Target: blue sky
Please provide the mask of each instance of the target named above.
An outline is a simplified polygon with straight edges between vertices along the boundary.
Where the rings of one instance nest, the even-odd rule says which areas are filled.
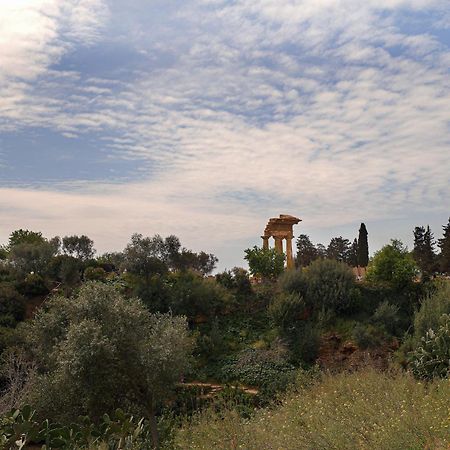
[[[99,252],[123,249],[132,233],[178,235],[186,247],[216,253],[222,268],[243,265],[243,249],[259,243],[267,219],[284,212],[304,219],[293,233],[308,233],[314,242],[328,243],[332,236],[356,237],[360,222],[366,222],[372,252],[395,237],[411,245],[413,226],[430,224],[437,238],[450,214],[450,7],[447,0],[233,0],[151,0],[0,0],[0,242],[6,242],[9,233],[18,227],[40,230],[47,236],[85,233],[94,239]]]

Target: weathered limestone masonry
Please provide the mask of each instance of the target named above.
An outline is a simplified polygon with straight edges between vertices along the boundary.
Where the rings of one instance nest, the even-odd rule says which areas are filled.
[[[297,224],[302,220],[293,216],[289,215],[280,214],[279,218],[270,218],[268,224],[267,224],[262,237],[263,241],[263,248],[268,249],[269,247],[269,241],[270,237],[274,238],[276,250],[280,253],[283,253],[283,239],[286,239],[286,249],[287,269],[294,268],[294,263],[292,247],[293,233],[293,225]]]

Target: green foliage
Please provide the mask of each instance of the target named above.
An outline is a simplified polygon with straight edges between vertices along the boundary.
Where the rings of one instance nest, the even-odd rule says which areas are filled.
[[[292,361],[298,364],[305,364],[303,363],[311,364],[317,359],[320,343],[320,328],[317,323],[311,320],[298,321],[295,327],[286,334],[286,338],[290,349]]]
[[[345,239],[341,236],[330,239],[330,243],[327,248],[327,258],[348,263],[351,249],[351,245],[349,240]]]
[[[123,269],[133,274],[148,278],[155,274],[164,274],[168,272],[168,267],[165,261],[166,257],[160,246],[164,244],[160,242],[161,237],[157,235],[153,238],[144,237],[140,234],[132,234],[131,243],[128,244],[123,253]]]
[[[450,274],[450,217],[447,224],[447,225],[443,226],[443,237],[438,240],[438,245],[440,249],[439,262],[441,271],[445,273]]]
[[[88,414],[96,420],[104,413],[114,411],[118,406],[133,405],[148,417],[152,417],[156,405],[165,398],[188,365],[191,342],[188,337],[185,318],[166,315],[151,315],[140,301],[133,299],[124,299],[113,287],[99,283],[88,283],[81,287],[77,295],[71,299],[59,297],[51,299],[36,315],[35,319],[24,327],[23,333],[26,344],[33,355],[41,374],[31,399],[39,414],[54,419],[66,421],[72,420],[80,414]]]
[[[319,257],[317,250],[311,241],[309,237],[305,234],[300,234],[297,239],[296,243],[297,249],[297,253],[296,262],[299,267],[306,267]]]
[[[224,450],[232,448],[242,448],[248,450],[273,449],[293,450],[300,449],[340,449],[357,450],[361,449],[394,450],[431,448],[438,449],[448,448],[450,441],[448,430],[448,400],[450,393],[448,381],[439,379],[428,384],[418,382],[406,373],[382,373],[371,370],[361,372],[324,375],[321,381],[288,395],[278,409],[262,409],[249,419],[243,419],[233,410],[218,411],[208,410],[178,430],[174,439],[175,449],[210,450]]]
[[[290,293],[295,293],[303,297],[306,295],[307,289],[307,277],[305,272],[301,268],[296,270],[289,270],[284,272],[278,279],[277,285],[279,289],[283,292]]]
[[[44,279],[41,275],[35,273],[31,273],[26,275],[24,279],[18,284],[18,289],[22,295],[29,297],[48,295],[49,291]]]
[[[251,249],[246,249],[244,258],[248,261],[250,273],[254,276],[261,277],[267,280],[275,280],[284,270],[285,255],[278,253],[276,249],[266,249],[255,246]]]
[[[179,239],[175,236],[170,236],[163,239],[159,234],[152,237],[144,237],[140,234],[133,234],[130,242],[125,249],[123,253],[123,258],[122,267],[128,271],[141,276],[149,276],[156,273],[163,274],[170,269],[174,271],[183,271],[192,270],[196,271],[202,275],[206,275],[214,269],[217,259],[214,255],[203,252],[196,253],[181,247]]]
[[[19,229],[14,231],[10,234],[9,239],[8,245],[9,249],[17,245],[26,244],[41,244],[46,241],[41,232],[36,232],[28,230]]]
[[[375,254],[368,267],[366,280],[374,282],[387,283],[397,288],[403,288],[413,281],[418,272],[418,269],[412,257],[405,246],[399,240],[392,240],[390,244],[385,246]]]
[[[5,282],[0,282],[0,326],[15,326],[18,321],[22,321],[24,319],[25,311],[25,301],[22,295],[20,294],[12,283],[4,281]]]
[[[316,260],[305,270],[307,282],[307,290],[305,298],[307,305],[313,308],[317,311],[324,309],[328,309],[334,312],[338,313],[347,311],[352,308],[355,296],[354,287],[355,283],[353,274],[350,268],[344,263],[332,260]]]
[[[4,246],[0,246],[0,261],[2,260],[6,260],[7,258],[8,253],[8,249]]]
[[[390,334],[395,334],[398,325],[399,319],[399,307],[395,305],[391,304],[387,301],[383,301],[377,308],[372,318],[373,322],[382,327]]]
[[[89,266],[84,271],[83,276],[86,281],[105,281],[107,277],[107,274],[105,270],[101,267],[97,267]]]
[[[271,349],[249,349],[242,351],[236,358],[230,358],[227,364],[223,365],[222,370],[224,380],[230,382],[239,382],[249,386],[259,387],[261,391],[260,394],[266,398],[271,396],[286,389],[291,382],[295,379],[295,367],[287,362],[287,351],[280,344]]]
[[[368,238],[368,233],[365,224],[362,222],[359,231],[358,242],[357,259],[358,265],[362,267],[366,267],[369,261]]]
[[[450,376],[450,315],[444,313],[440,318],[438,327],[434,330],[430,328],[422,338],[419,346],[412,352],[410,362],[410,367],[415,376],[419,378],[430,379],[437,377],[444,378]]]
[[[244,268],[235,267],[231,270],[220,273],[215,276],[217,282],[226,288],[236,296],[239,301],[247,301],[252,296],[253,292],[248,273]]]
[[[437,288],[429,294],[422,300],[419,311],[416,314],[414,318],[414,340],[417,345],[430,329],[437,331],[442,315],[446,314],[450,314],[450,282],[446,281],[437,284]]]
[[[305,318],[306,309],[306,305],[302,297],[301,297],[296,293],[279,293],[270,305],[268,311],[269,316],[274,324],[282,330],[287,331],[294,327],[298,321]]]
[[[14,410],[0,418],[0,448],[18,449],[27,448],[27,444],[40,442],[45,450],[50,450],[63,448],[67,450],[92,449],[128,450],[151,449],[149,424],[142,419],[138,420],[118,408],[111,417],[105,413],[99,424],[92,423],[88,417],[80,417],[79,423],[66,426],[46,420],[38,423],[35,412],[30,406],[26,406],[19,410]]]
[[[14,266],[15,270],[23,276],[30,273],[36,273],[42,275],[44,275],[52,257],[58,252],[59,244],[59,237],[48,241],[41,237],[38,239],[13,239],[14,245],[11,245],[8,253],[8,261]]]
[[[366,325],[362,324],[357,324],[353,330],[352,336],[354,340],[358,347],[362,349],[373,348],[378,347],[383,341],[384,337],[384,333],[378,328],[370,324]]]
[[[167,281],[170,287],[170,301],[169,306],[172,312],[176,314],[182,314],[192,318],[200,315],[209,317],[213,317],[221,313],[226,313],[233,307],[235,300],[228,290],[213,279],[206,279],[196,273],[189,271],[171,273]]]
[[[434,250],[435,243],[434,238],[429,226],[428,225],[426,230],[425,227],[415,227],[414,232],[414,246],[412,254],[424,278],[429,278],[434,273],[437,268],[436,257]]]
[[[94,254],[95,254],[94,243],[90,238],[85,235],[78,236],[74,235],[72,236],[65,236],[62,240],[62,248],[65,254],[69,255],[82,261],[85,261],[93,258]]]

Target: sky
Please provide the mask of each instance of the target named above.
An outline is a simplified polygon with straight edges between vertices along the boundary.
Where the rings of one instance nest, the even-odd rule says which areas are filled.
[[[293,235],[308,234],[313,242],[327,244],[333,236],[356,238],[361,221],[367,225],[371,253],[396,237],[411,247],[414,226],[429,224],[438,239],[450,215],[450,3],[442,0],[0,0],[0,243],[6,243],[10,232],[21,227],[43,232],[46,237],[85,234],[92,238],[99,253],[122,250],[135,232],[148,236],[176,234],[185,247],[214,253],[219,259],[219,270],[245,265],[244,249],[261,243],[260,237],[268,219],[286,213],[302,218]]]

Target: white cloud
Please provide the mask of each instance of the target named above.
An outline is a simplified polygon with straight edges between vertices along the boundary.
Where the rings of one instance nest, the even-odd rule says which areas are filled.
[[[441,11],[442,1],[345,1],[317,0],[280,2],[271,0],[225,2],[215,1],[188,2],[175,16],[184,20],[183,30],[167,29],[167,40],[152,41],[153,30],[146,30],[147,47],[139,49],[140,54],[169,53],[172,62],[133,72],[132,82],[84,76],[83,84],[75,71],[59,73],[48,69],[77,38],[89,43],[98,38],[109,13],[102,2],[86,0],[74,3],[74,10],[56,8],[56,2],[40,2],[18,18],[17,32],[33,19],[37,40],[9,52],[8,70],[3,74],[8,94],[0,100],[0,129],[12,129],[29,125],[59,130],[71,139],[90,130],[102,134],[102,147],[107,145],[115,157],[144,159],[142,170],[151,172],[146,181],[120,186],[109,184],[75,187],[64,193],[10,189],[0,193],[1,227],[24,226],[47,230],[48,234],[86,232],[99,241],[99,248],[122,248],[131,232],[178,234],[191,246],[212,251],[259,234],[267,217],[285,212],[300,215],[311,227],[324,228],[373,220],[411,217],[447,214],[450,166],[448,129],[450,93],[448,75],[449,49],[429,32],[408,34],[395,24],[401,11]],[[132,33],[141,35],[145,32],[137,27]],[[25,59],[31,59],[30,70],[26,69]]]

